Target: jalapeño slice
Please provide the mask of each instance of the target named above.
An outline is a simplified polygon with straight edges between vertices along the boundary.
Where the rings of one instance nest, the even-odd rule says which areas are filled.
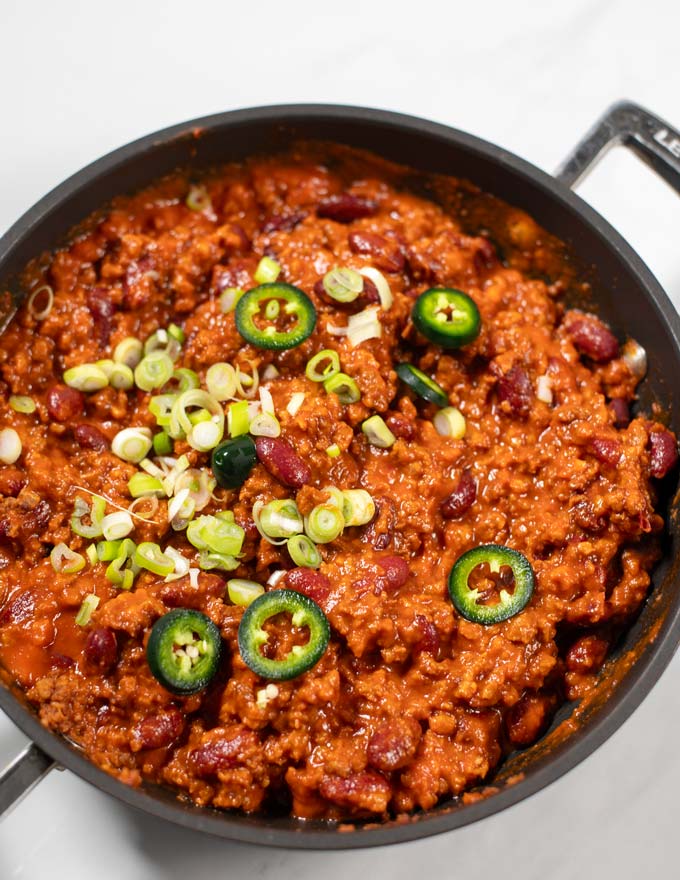
[[[158,619],[152,628],[147,645],[147,659],[151,672],[161,685],[174,694],[189,695],[204,689],[216,674],[222,650],[221,636],[218,627],[205,615],[193,609],[173,609]]]
[[[502,545],[488,544],[481,545],[466,552],[455,563],[449,576],[448,588],[453,605],[460,614],[471,622],[486,625],[499,623],[512,617],[524,609],[530,600],[534,589],[535,579],[533,570],[529,561],[522,553]],[[512,594],[502,587],[498,603],[490,605],[478,605],[479,591],[468,583],[473,571],[484,563],[488,564],[491,573],[500,574],[502,567],[510,567],[514,581],[514,590]]]
[[[288,349],[297,346],[311,335],[316,323],[316,313],[313,303],[303,291],[293,285],[275,282],[263,284],[250,290],[239,299],[235,312],[236,329],[246,341],[258,347],[268,349]]]
[[[470,343],[479,335],[481,324],[480,313],[473,299],[462,291],[451,288],[429,288],[418,297],[412,309],[412,320],[418,331],[429,340],[445,348],[455,349]]]
[[[257,459],[256,448],[253,440],[248,433],[225,440],[212,451],[211,465],[216,480],[221,487],[228,489],[234,489],[240,487],[248,477]]]
[[[395,369],[399,378],[415,392],[419,396],[425,400],[445,408],[448,404],[448,398],[444,390],[432,379],[414,365],[406,363],[396,365]]]
[[[257,597],[247,608],[240,622],[238,633],[239,650],[246,665],[254,672],[264,678],[281,681],[295,678],[313,667],[325,652],[330,636],[329,622],[321,609],[312,599],[294,590],[276,589]],[[294,646],[285,658],[279,660],[266,658],[260,649],[268,640],[268,635],[262,626],[269,619],[286,612],[291,615],[293,626],[309,628],[309,639],[306,644]]]

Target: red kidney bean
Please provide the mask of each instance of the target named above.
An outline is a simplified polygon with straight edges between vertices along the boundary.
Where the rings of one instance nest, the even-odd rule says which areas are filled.
[[[389,413],[385,419],[386,424],[396,437],[409,441],[414,439],[416,432],[415,425],[403,415],[400,413]]]
[[[607,363],[617,356],[619,352],[619,344],[616,338],[608,327],[594,315],[587,314],[569,317],[565,324],[565,328],[575,347],[578,351],[598,363]]]
[[[285,485],[294,488],[300,488],[311,481],[311,470],[305,461],[299,456],[288,442],[279,438],[256,437],[256,451],[259,460],[269,472],[273,476]]]
[[[21,527],[25,534],[40,532],[46,528],[49,522],[51,515],[51,508],[49,504],[46,500],[41,500],[35,507],[31,508],[29,514],[28,512]]]
[[[357,231],[349,234],[348,241],[351,250],[355,253],[371,256],[377,267],[389,272],[394,273],[402,271],[405,264],[405,258],[399,243],[374,233]]]
[[[111,331],[112,319],[116,311],[116,307],[112,301],[109,292],[104,288],[97,287],[88,291],[86,299],[88,307],[91,313],[98,336],[101,345],[107,345]]]
[[[79,424],[74,429],[73,434],[78,445],[84,448],[99,451],[109,448],[109,442],[102,432],[95,426],[84,424]]]
[[[663,430],[651,433],[649,437],[650,459],[650,474],[654,477],[660,479],[664,477],[677,464],[678,458],[677,443],[674,436],[668,431]]]
[[[519,365],[515,365],[505,374],[500,376],[497,383],[497,394],[500,402],[508,402],[513,413],[522,416],[528,414],[534,398],[534,392],[528,375],[525,369]]]
[[[421,634],[420,638],[414,645],[413,650],[414,654],[425,653],[429,653],[435,658],[439,655],[440,641],[439,634],[434,623],[423,615],[417,614],[414,619],[416,625]]]
[[[0,469],[0,495],[8,497],[16,497],[24,486],[27,484],[27,476],[16,467],[7,466]]]
[[[349,223],[355,220],[373,216],[377,210],[377,206],[373,201],[347,193],[331,196],[321,202],[317,209],[317,215],[322,218],[330,219],[339,223]]]
[[[70,657],[58,652],[56,652],[51,655],[49,660],[51,668],[66,670],[75,666],[75,661]]]
[[[365,537],[374,549],[378,551],[386,550],[390,545],[396,525],[396,508],[394,502],[390,499],[383,496],[374,499],[376,512],[373,518],[366,528]]]
[[[20,623],[29,618],[33,613],[35,605],[35,596],[30,591],[26,591],[14,597],[5,607],[0,614],[0,626],[8,623],[15,624]]]
[[[630,422],[630,411],[628,401],[624,398],[613,398],[610,403],[610,409],[613,415],[615,428],[624,428],[628,426]]]
[[[620,460],[622,452],[622,445],[619,440],[595,437],[590,442],[590,448],[594,456],[601,462],[611,466],[617,465]]]
[[[479,244],[473,258],[475,267],[478,273],[492,268],[496,265],[497,261],[496,251],[492,243],[486,239],[479,239]]]
[[[397,590],[406,583],[410,575],[410,570],[407,561],[401,557],[397,556],[386,556],[375,560],[377,565],[383,569],[384,574],[378,577],[377,582],[381,592],[384,588],[387,592],[392,592]]]
[[[249,237],[241,225],[236,223],[229,224],[229,234],[225,239],[225,244],[227,244],[231,252],[236,253],[246,253],[250,250],[251,244]]]
[[[132,733],[131,747],[133,751],[145,749],[156,749],[169,746],[179,738],[184,730],[185,722],[184,716],[179,710],[172,708],[145,717],[134,726]]]
[[[225,732],[223,738],[212,740],[191,751],[189,757],[191,767],[196,776],[203,779],[216,775],[218,771],[232,768],[245,761],[248,753],[258,749],[258,740],[255,733],[245,728],[240,728],[234,731]]]
[[[110,628],[99,628],[91,631],[88,635],[84,649],[85,659],[88,665],[103,673],[107,672],[117,663],[118,647],[115,634]]]
[[[284,578],[286,586],[307,596],[316,602],[322,607],[327,599],[331,589],[331,583],[328,577],[322,573],[305,567],[298,567],[288,571]]]
[[[409,763],[415,754],[422,735],[421,727],[415,719],[408,717],[395,717],[382,722],[374,732],[369,741],[367,749],[368,763],[376,769],[388,773],[404,767]]]
[[[335,776],[325,776],[319,786],[319,791],[322,797],[342,807],[363,810],[373,813],[383,813],[387,808],[391,795],[391,787],[385,778],[380,774],[371,770],[352,773],[345,777]]]
[[[442,503],[441,508],[442,516],[446,519],[454,519],[462,517],[472,505],[476,499],[477,489],[477,484],[470,471],[466,469],[463,471],[456,487],[453,491]]]
[[[528,746],[536,740],[546,728],[549,718],[552,701],[548,696],[537,694],[525,694],[518,702],[509,709],[505,717],[505,725],[508,738],[515,746],[522,747]]]
[[[53,420],[60,422],[67,422],[74,418],[83,414],[85,403],[84,395],[80,391],[71,388],[65,385],[58,384],[50,388],[47,393],[47,405],[48,413]]]
[[[586,673],[598,670],[603,664],[609,647],[607,640],[595,635],[588,635],[580,638],[571,646],[567,652],[565,659],[566,666],[569,671]]]
[[[266,218],[263,223],[261,228],[263,233],[270,234],[274,232],[283,231],[287,232],[291,231],[301,222],[306,218],[307,213],[302,211],[297,211],[285,214],[273,214]]]

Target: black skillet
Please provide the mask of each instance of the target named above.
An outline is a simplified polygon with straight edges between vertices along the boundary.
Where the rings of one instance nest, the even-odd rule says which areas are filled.
[[[18,220],[0,241],[0,288],[20,297],[16,276],[31,258],[57,245],[69,229],[114,196],[139,188],[180,166],[205,167],[259,153],[271,153],[298,139],[328,140],[363,148],[424,172],[438,172],[468,179],[485,190],[524,210],[571,247],[581,264],[595,268],[594,285],[598,310],[623,339],[628,329],[648,352],[649,372],[643,386],[642,401],[658,400],[676,433],[680,433],[674,378],[680,375],[680,320],[668,298],[643,261],[605,220],[570,190],[610,146],[623,143],[680,192],[680,134],[645,110],[627,102],[612,107],[586,136],[553,178],[499,147],[453,129],[416,118],[371,109],[337,106],[275,106],[230,112],[192,121],[149,135],[102,158],[61,184]],[[507,760],[482,798],[466,804],[455,798],[404,823],[375,824],[340,832],[335,824],[221,812],[181,802],[171,790],[148,785],[133,790],[100,770],[63,738],[43,728],[21,693],[0,679],[0,707],[33,742],[0,779],[0,813],[17,801],[53,766],[68,768],[100,789],[145,812],[197,830],[251,843],[315,849],[369,846],[406,841],[450,830],[488,816],[538,791],[568,771],[607,739],[637,707],[670,661],[680,638],[680,611],[678,526],[671,516],[665,541],[664,558],[655,571],[653,590],[640,615],[605,668],[595,699],[586,706],[564,706],[547,735],[530,749]]]

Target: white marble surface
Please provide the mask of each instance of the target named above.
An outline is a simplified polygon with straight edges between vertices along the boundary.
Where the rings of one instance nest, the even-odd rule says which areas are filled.
[[[226,109],[267,103],[309,101],[363,104],[409,112],[453,125],[497,142],[550,171],[608,103],[625,96],[636,100],[680,126],[680,74],[676,65],[680,7],[667,1],[578,0],[536,3],[481,2],[317,2],[129,2],[104,3],[3,0],[0,4],[0,73],[3,121],[0,143],[0,232],[56,183],[96,157],[144,133],[181,120]],[[308,853],[243,846],[200,836],[142,816],[104,796],[68,773],[52,773],[0,826],[0,878],[134,880],[233,877],[337,879],[361,870],[376,877],[408,878],[425,869],[430,876],[477,878],[497,876],[570,880],[576,876],[638,880],[639,876],[676,877],[677,789],[680,784],[680,660],[677,656],[641,709],[598,752],[550,788],[506,812],[460,831],[397,847],[350,853]],[[617,150],[582,187],[580,192],[628,238],[680,306],[680,200],[630,155]],[[0,716],[0,764],[17,751],[23,737]]]

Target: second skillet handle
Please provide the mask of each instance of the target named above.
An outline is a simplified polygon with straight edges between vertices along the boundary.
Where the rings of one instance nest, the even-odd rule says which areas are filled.
[[[6,769],[0,776],[0,818],[11,810],[55,765],[55,761],[33,744],[29,744]]]
[[[640,106],[628,101],[622,101],[611,106],[578,144],[557,170],[556,177],[570,187],[576,186],[612,146],[619,145],[626,146],[651,167],[680,194],[680,132],[661,119]]]

